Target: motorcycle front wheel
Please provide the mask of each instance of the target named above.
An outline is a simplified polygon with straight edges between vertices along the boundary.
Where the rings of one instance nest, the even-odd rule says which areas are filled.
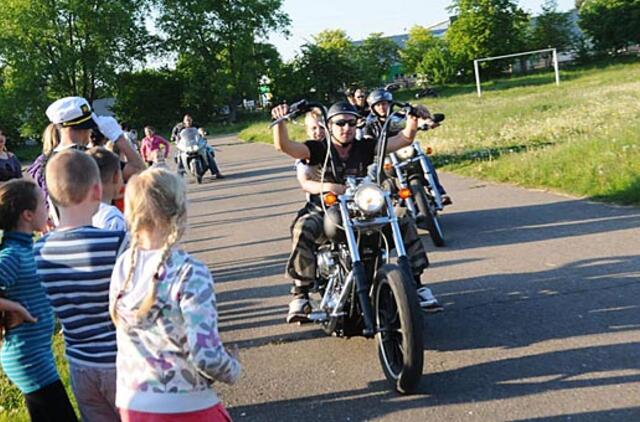
[[[419,213],[417,222],[418,227],[428,230],[431,238],[434,245],[440,247],[445,245],[445,241],[444,234],[437,215],[434,208],[430,203],[425,192],[425,188],[422,182],[417,179],[410,180],[410,187]]]
[[[191,173],[195,176],[197,184],[201,184],[202,183],[203,175],[202,166],[199,160],[197,159],[193,159],[190,163],[190,169]]]
[[[385,376],[397,391],[403,394],[409,394],[415,392],[420,382],[423,369],[423,328],[422,313],[420,309],[414,283],[397,265],[387,264],[378,270],[373,297],[374,311],[378,330],[376,337],[379,357]]]

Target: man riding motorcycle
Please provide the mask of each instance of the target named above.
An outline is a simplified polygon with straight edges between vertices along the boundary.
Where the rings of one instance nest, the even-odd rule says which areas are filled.
[[[390,105],[393,100],[392,92],[384,89],[380,88],[371,92],[367,98],[367,103],[369,104],[371,112],[367,117],[365,126],[362,133],[363,139],[378,139],[382,127],[386,119]],[[435,184],[442,197],[442,205],[450,205],[452,202],[450,196],[447,195],[445,190],[439,180],[436,170],[428,156],[425,156],[430,171],[433,175]],[[390,136],[396,135],[391,133]]]
[[[183,129],[193,127],[199,128],[199,126],[193,124],[193,120],[190,114],[185,114],[182,121],[175,125],[171,133],[171,141],[177,144],[178,140],[179,142],[180,133]],[[223,179],[224,177],[219,168],[216,161],[215,156],[215,152],[213,147],[207,144],[207,164],[210,170],[212,175],[216,176],[216,179]],[[183,169],[182,163],[178,159],[178,173]]]
[[[373,163],[376,153],[377,139],[369,139],[355,142],[356,122],[360,116],[356,108],[345,102],[338,102],[329,109],[327,117],[328,123],[328,135],[331,141],[332,158],[324,179],[328,183],[343,184],[347,176],[365,177],[368,166]],[[287,274],[294,279],[294,286],[292,290],[295,296],[289,307],[287,322],[304,321],[311,308],[309,302],[309,292],[315,281],[316,269],[315,249],[324,237],[324,214],[321,208],[316,207],[297,219],[294,225],[292,251],[287,266]],[[424,309],[435,311],[442,309],[428,287],[421,286],[420,275],[428,265],[426,253],[418,236],[414,221],[408,218],[402,218],[401,223],[405,245],[417,286],[420,303]],[[327,143],[315,140],[299,143],[289,140],[285,121],[274,126],[274,147],[295,159],[304,160],[311,166],[317,166],[324,162],[327,152]],[[407,125],[403,131],[388,140],[387,152],[391,152],[411,144],[416,135],[419,117],[411,116],[407,120]],[[284,116],[289,112],[286,104],[275,107],[272,111],[272,118],[277,119]],[[428,111],[424,108],[419,108],[420,120],[430,122]],[[311,195],[311,201],[320,204],[321,198],[317,195]]]

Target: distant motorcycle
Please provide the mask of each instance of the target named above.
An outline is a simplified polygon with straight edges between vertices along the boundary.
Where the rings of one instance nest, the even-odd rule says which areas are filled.
[[[434,177],[427,162],[428,158],[418,141],[411,145],[388,155],[385,167],[388,176],[395,178],[399,187],[410,189],[411,196],[405,199],[405,204],[416,220],[418,227],[428,230],[433,243],[437,246],[445,246],[445,237],[437,214],[443,209],[442,198],[440,193],[436,187]],[[434,114],[432,119],[436,122],[441,122],[446,117],[442,114]]]
[[[415,98],[418,99],[426,97],[432,97],[434,98],[439,96],[436,90],[430,87],[425,88],[421,89],[415,94]]]
[[[209,167],[207,153],[207,143],[205,138],[201,136],[195,127],[190,127],[182,130],[179,134],[176,146],[179,151],[178,158],[178,171],[182,177],[189,171],[198,184],[202,183],[203,176]]]

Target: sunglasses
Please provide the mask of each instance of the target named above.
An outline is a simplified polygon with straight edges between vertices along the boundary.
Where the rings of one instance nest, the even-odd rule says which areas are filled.
[[[364,96],[356,96],[356,98],[360,99],[364,99],[366,97]]]
[[[334,124],[340,127],[345,127],[343,126],[348,125],[351,127],[356,127],[357,123],[358,122],[354,119],[349,120],[341,119],[342,120],[335,121]]]

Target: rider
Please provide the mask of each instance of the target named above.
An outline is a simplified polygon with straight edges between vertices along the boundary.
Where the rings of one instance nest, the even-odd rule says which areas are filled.
[[[347,176],[366,177],[367,168],[374,160],[376,154],[377,140],[365,140],[355,143],[355,128],[359,113],[353,106],[345,102],[338,102],[329,109],[327,119],[333,159],[329,170],[325,175],[326,182],[341,185],[337,190],[344,190],[344,181]],[[321,242],[324,236],[323,222],[324,218],[322,209],[315,207],[305,214],[298,217],[294,224],[292,252],[287,265],[287,274],[294,279],[293,293],[295,297],[289,306],[288,322],[303,321],[310,310],[308,293],[315,280],[315,257],[314,253],[317,244]],[[429,289],[420,285],[420,274],[428,265],[427,256],[420,240],[414,223],[408,218],[402,218],[401,223],[406,249],[417,284],[420,303],[424,309],[435,311],[442,309]],[[294,158],[307,161],[310,167],[324,164],[327,151],[327,143],[314,140],[298,143],[289,140],[285,122],[280,122],[274,129],[274,146],[279,150]],[[387,152],[391,152],[411,144],[417,131],[418,117],[410,116],[406,127],[402,132],[388,140]],[[272,110],[272,118],[277,119],[288,113],[288,105],[279,105]],[[433,123],[426,108],[420,108],[421,120]],[[320,203],[320,196],[311,194],[310,202]]]
[[[363,131],[363,139],[378,139],[379,134],[386,119],[393,97],[390,91],[380,88],[371,92],[367,98],[367,102],[371,108],[371,112],[366,120],[366,125]],[[425,155],[426,161],[430,172],[432,173],[436,187],[441,195],[443,205],[450,205],[452,202],[450,196],[446,194],[444,187],[440,183],[438,175],[434,166],[429,157]],[[391,133],[390,136],[392,136],[396,133]]]
[[[366,95],[365,91],[361,88],[357,88],[354,93],[354,97],[355,103],[354,105],[357,109],[361,116],[366,117],[369,113],[369,107],[366,101]]]
[[[194,127],[199,128],[199,126],[194,124],[191,115],[187,113],[183,116],[183,121],[176,124],[172,130],[171,135],[171,140],[177,144],[179,140],[179,135],[182,130],[187,128]],[[215,151],[213,147],[207,143],[206,148],[207,157],[208,165],[212,175],[216,176],[217,179],[223,179],[224,175],[220,171],[215,158]],[[178,159],[178,171],[182,170],[182,163]],[[199,130],[199,132],[202,137],[202,133]]]

